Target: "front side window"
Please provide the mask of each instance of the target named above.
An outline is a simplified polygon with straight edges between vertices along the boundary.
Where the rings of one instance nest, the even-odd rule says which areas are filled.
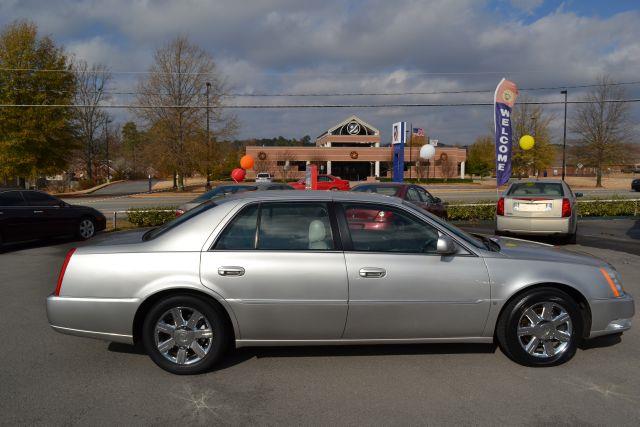
[[[20,191],[7,191],[9,192],[0,193],[0,206],[10,207],[11,206],[26,206],[26,203],[22,196]]]
[[[408,201],[417,202],[421,202],[420,196],[419,195],[417,191],[414,187],[410,187],[407,192],[407,194],[406,198]]]
[[[378,252],[417,253],[435,253],[439,234],[437,229],[402,210],[391,206],[368,204],[344,204],[344,212],[352,243],[353,251]]]
[[[61,204],[60,200],[47,194],[35,191],[24,192],[28,201],[31,206],[58,206]]]
[[[281,250],[302,251],[306,250],[321,251],[334,249],[333,237],[327,203],[266,203],[250,205],[242,210],[223,231],[215,246],[215,250]]]
[[[418,193],[420,197],[422,202],[427,203],[434,203],[434,200],[430,193],[427,192],[427,191],[420,187],[415,188]]]

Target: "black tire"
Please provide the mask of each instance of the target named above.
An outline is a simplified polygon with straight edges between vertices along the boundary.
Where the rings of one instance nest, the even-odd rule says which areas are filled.
[[[149,357],[161,368],[174,374],[183,375],[199,374],[210,370],[222,357],[228,346],[230,333],[225,314],[221,312],[220,308],[209,303],[197,297],[189,295],[176,295],[160,301],[151,308],[145,318],[142,331],[142,344]],[[208,349],[206,355],[198,360],[184,364],[180,364],[167,358],[173,355],[172,351],[168,352],[166,356],[161,353],[156,342],[156,325],[165,314],[172,309],[179,307],[183,308],[182,313],[186,312],[190,309],[195,310],[202,314],[206,322],[202,324],[201,328],[208,329],[204,326],[208,325],[212,331],[211,338],[207,345],[203,344],[203,348]],[[188,357],[199,357],[190,348],[178,347],[176,337],[176,359],[179,348],[184,348]]]
[[[504,308],[496,326],[496,337],[499,345],[504,354],[512,360],[524,366],[542,367],[560,365],[570,360],[575,354],[577,348],[583,336],[583,319],[578,304],[567,294],[555,288],[546,287],[534,289],[519,296],[510,301]],[[553,313],[560,306],[569,317],[570,321],[558,327],[566,332],[570,330],[570,333],[562,334],[563,337],[569,336],[568,341],[562,342],[551,335],[550,339],[524,335],[519,338],[518,331],[519,327],[527,328],[529,319],[524,313],[532,308],[536,311],[539,306],[546,303],[555,308],[550,312]],[[544,331],[546,323],[552,329],[554,321],[541,320],[539,331]],[[546,340],[551,348],[549,352],[562,350],[549,357],[544,343]],[[525,350],[525,346],[533,349],[531,353]],[[564,331],[560,330],[558,336]]]
[[[95,236],[96,230],[96,221],[92,217],[86,216],[82,217],[78,223],[76,231],[76,236],[81,240],[87,240]]]

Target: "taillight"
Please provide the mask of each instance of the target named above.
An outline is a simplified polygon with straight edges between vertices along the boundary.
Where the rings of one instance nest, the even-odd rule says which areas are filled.
[[[570,217],[571,215],[571,207],[569,199],[565,198],[563,198],[562,203],[562,217]]]
[[[503,216],[504,214],[504,197],[501,197],[498,201],[497,203],[496,214],[497,215]]]
[[[68,263],[69,263],[72,256],[76,250],[76,248],[71,248],[67,253],[59,274],[56,286],[54,293],[55,296],[59,296],[62,284]]]
[[[181,209],[177,209],[175,212],[175,216],[178,217],[182,215],[185,211]]]

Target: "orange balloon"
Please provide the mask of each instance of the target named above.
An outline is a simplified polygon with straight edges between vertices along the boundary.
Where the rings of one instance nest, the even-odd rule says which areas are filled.
[[[246,155],[242,157],[240,161],[240,165],[243,169],[247,170],[248,169],[252,169],[254,165],[254,161],[253,157],[249,155]]]

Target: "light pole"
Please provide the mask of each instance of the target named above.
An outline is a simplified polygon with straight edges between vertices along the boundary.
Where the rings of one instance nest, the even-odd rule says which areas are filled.
[[[565,181],[566,169],[566,137],[567,115],[567,103],[568,91],[564,90],[560,93],[564,95],[564,115],[563,138],[563,144],[562,167],[562,180]]]
[[[531,119],[532,127],[531,132],[531,136],[536,137],[536,129],[537,117],[532,115]],[[536,179],[539,179],[539,172],[540,171],[536,170],[535,163],[535,150],[533,153],[533,159],[530,161],[533,166],[533,170],[534,174],[536,177]]]
[[[210,91],[211,83],[206,81],[206,139],[207,137],[206,146],[206,160],[207,164],[206,169],[206,187],[207,189],[211,188],[210,179],[210,116]]]
[[[106,160],[107,178],[107,182],[110,182],[110,176],[109,155],[109,141],[108,126],[111,121],[108,116],[106,117],[105,118],[105,132],[106,154]]]

